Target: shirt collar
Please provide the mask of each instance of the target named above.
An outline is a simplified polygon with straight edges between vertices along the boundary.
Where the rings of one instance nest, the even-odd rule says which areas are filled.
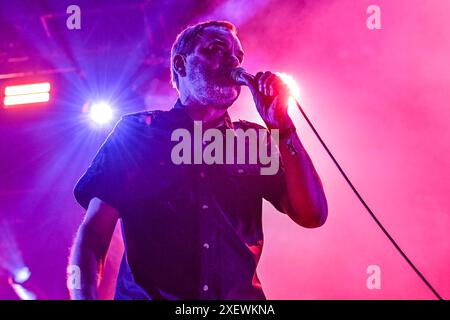
[[[176,115],[176,117],[180,117],[176,120],[180,120],[184,123],[192,123],[193,121],[190,117],[186,112],[185,110],[185,106],[183,105],[179,99],[178,98],[172,110]],[[233,123],[227,111],[225,113],[220,123],[216,128],[220,129],[224,128],[225,129],[234,129]]]

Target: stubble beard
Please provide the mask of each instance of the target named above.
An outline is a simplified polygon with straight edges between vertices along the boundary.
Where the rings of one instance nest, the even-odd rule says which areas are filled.
[[[227,108],[232,105],[239,95],[240,93],[240,87],[227,85],[225,79],[223,84],[219,83],[217,78],[207,77],[207,72],[198,68],[196,68],[191,70],[188,77],[189,81],[192,85],[193,92],[200,104],[208,106],[214,106],[218,108]]]

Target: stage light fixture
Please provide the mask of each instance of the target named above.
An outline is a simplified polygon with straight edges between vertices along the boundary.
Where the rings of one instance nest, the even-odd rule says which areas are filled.
[[[89,110],[89,116],[91,120],[100,125],[106,124],[107,123],[112,120],[113,116],[113,111],[111,107],[108,103],[104,102],[100,102],[92,104]]]
[[[296,82],[292,76],[282,72],[276,72],[276,73],[290,89],[291,96],[288,101],[288,107],[291,111],[296,109],[296,104],[294,99],[299,99],[300,95],[300,91],[299,87]]]
[[[37,83],[9,86],[5,87],[4,94],[4,108],[11,108],[30,104],[48,102],[50,99],[50,92],[51,86],[49,82],[45,82],[41,83]]]
[[[13,278],[14,276],[14,282],[20,284],[24,283],[25,282],[30,278],[31,274],[31,273],[28,267],[24,266],[14,271]]]

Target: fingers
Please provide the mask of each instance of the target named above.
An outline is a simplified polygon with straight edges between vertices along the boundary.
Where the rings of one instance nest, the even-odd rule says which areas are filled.
[[[271,97],[277,95],[280,91],[284,93],[286,86],[280,77],[268,71],[261,73],[263,72],[258,72],[255,77],[255,85],[257,86],[256,90],[261,94]]]
[[[249,85],[249,89],[250,89],[253,96],[255,96],[255,94],[260,92],[259,87],[259,80],[263,74],[263,72],[258,72],[255,76],[254,81],[251,82],[251,85]]]
[[[280,80],[278,76],[274,74],[271,74],[267,79],[265,83],[265,85],[267,89],[267,94],[270,96],[274,96],[278,87],[278,83]]]
[[[264,95],[268,96],[268,92],[267,81],[273,73],[267,71],[259,78],[258,85],[258,91]]]

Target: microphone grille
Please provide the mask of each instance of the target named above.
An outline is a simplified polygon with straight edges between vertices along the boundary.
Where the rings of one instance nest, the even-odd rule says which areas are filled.
[[[245,84],[245,83],[242,78],[242,74],[243,74],[246,72],[244,68],[240,67],[239,67],[232,69],[230,73],[230,78],[237,83],[241,85]]]

